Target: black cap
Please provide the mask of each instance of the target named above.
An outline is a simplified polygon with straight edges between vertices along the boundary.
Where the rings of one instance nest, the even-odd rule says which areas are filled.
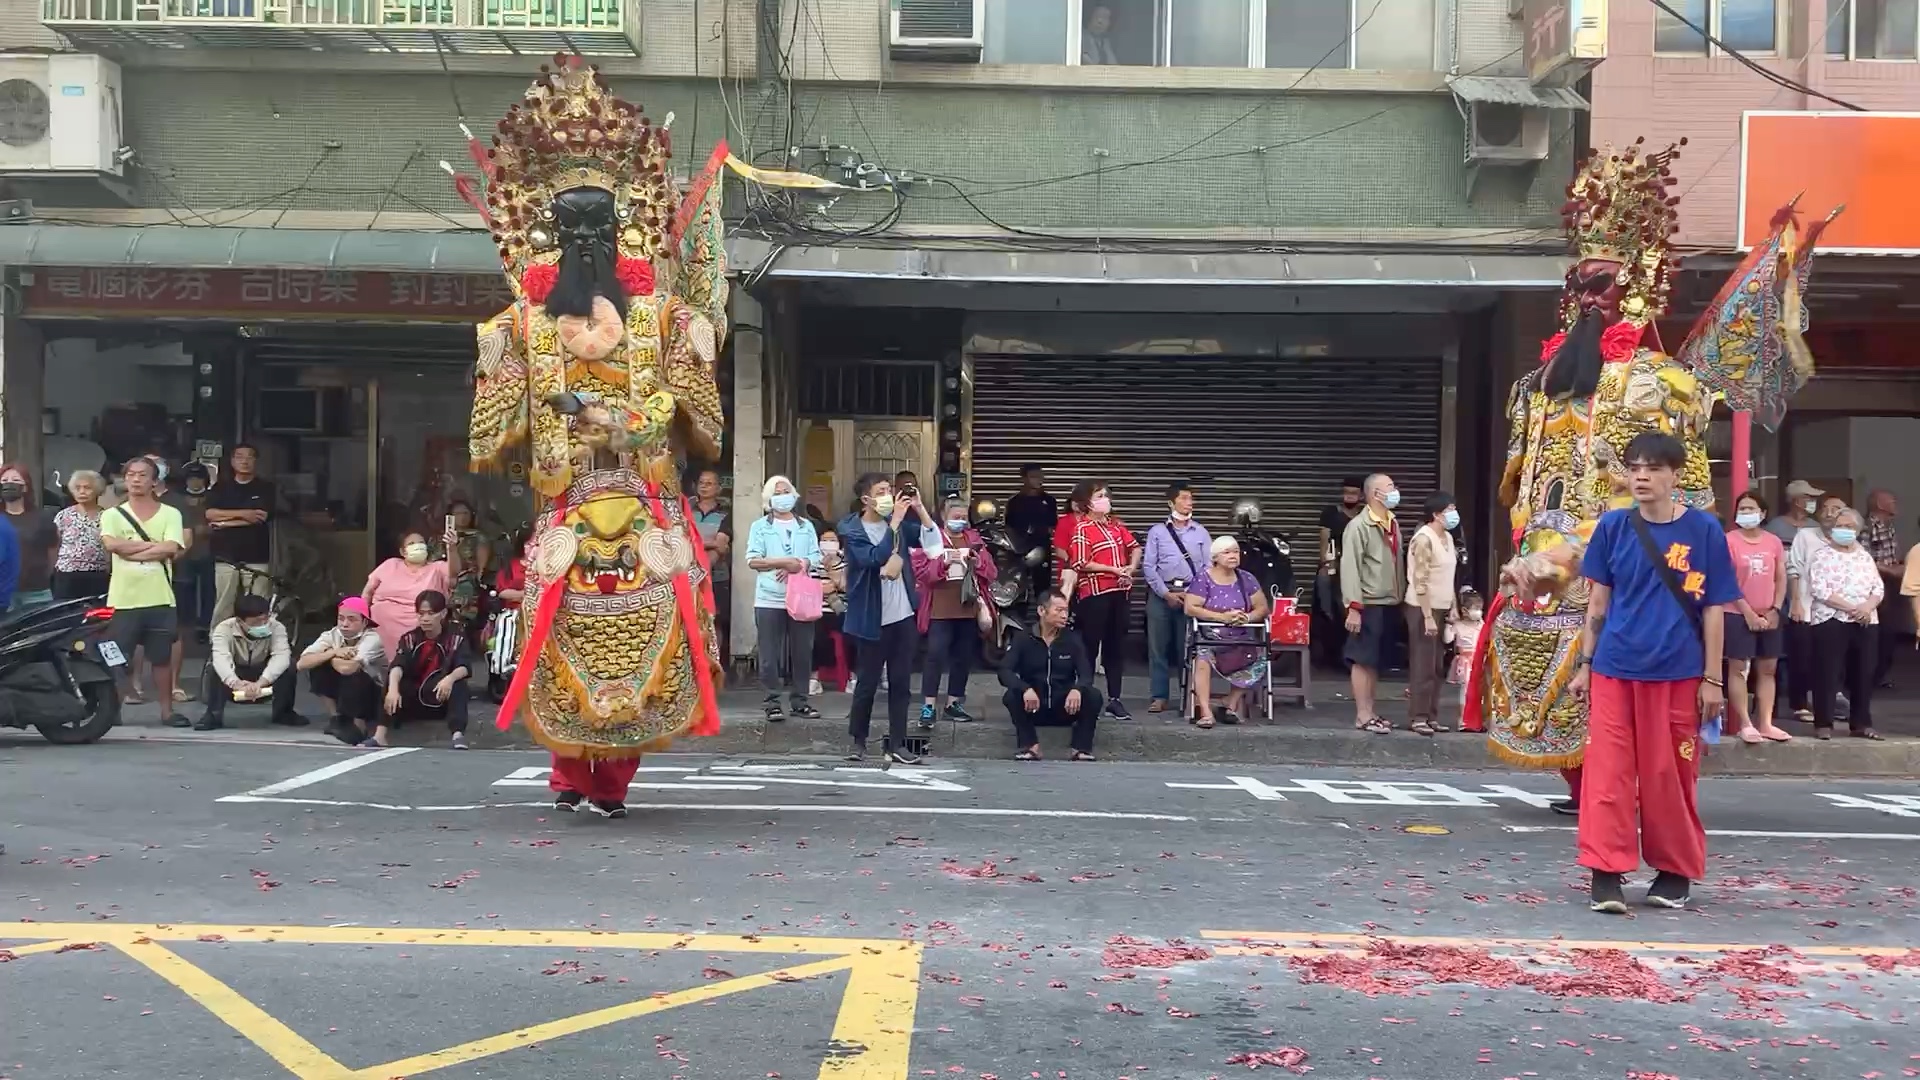
[[[1342,487],[1363,490],[1365,485],[1365,478],[1357,476],[1350,476],[1342,480]]]

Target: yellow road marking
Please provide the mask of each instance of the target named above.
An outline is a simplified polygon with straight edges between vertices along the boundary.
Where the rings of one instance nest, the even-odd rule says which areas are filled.
[[[917,943],[889,943],[883,947],[863,949],[859,962],[852,968],[833,1031],[830,1055],[820,1066],[819,1080],[901,1080],[907,1076],[917,1000],[922,947]]]
[[[224,983],[157,943],[115,942],[117,947],[172,984],[264,1051],[301,1080],[350,1080],[355,1074]]]
[[[790,968],[721,981],[550,1021],[427,1054],[364,1069],[351,1075],[358,1080],[387,1080],[394,1077],[407,1077],[508,1052],[542,1042],[682,1006],[784,982],[848,969],[858,962],[854,957],[842,956]]]
[[[141,940],[180,942],[216,938],[235,943],[265,943],[428,946],[433,945],[523,947],[674,949],[809,955],[851,955],[875,944],[875,939],[612,931],[333,927],[260,925],[31,923],[7,932],[21,939],[62,938],[113,943]]]
[[[1230,955],[1250,955],[1294,949],[1318,953],[1344,948],[1364,951],[1371,941],[1384,940],[1399,944],[1543,950],[1616,949],[1632,952],[1674,952],[1700,954],[1744,952],[1768,948],[1766,943],[1711,943],[1610,940],[1574,940],[1502,937],[1413,936],[1386,934],[1311,933],[1202,930],[1201,939],[1239,943],[1215,950]],[[1909,946],[1853,946],[1793,945],[1796,952],[1806,956],[1847,957],[1882,956],[1907,956],[1913,949]]]
[[[74,942],[62,938],[61,940],[41,941],[27,945],[10,945],[0,944],[0,950],[10,953],[17,958],[47,952],[54,952]]]

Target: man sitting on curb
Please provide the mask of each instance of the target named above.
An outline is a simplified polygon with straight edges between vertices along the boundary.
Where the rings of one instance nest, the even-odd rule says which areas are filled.
[[[1072,761],[1092,761],[1095,729],[1103,698],[1094,686],[1090,656],[1079,635],[1066,632],[1070,605],[1063,594],[1050,590],[1040,596],[1037,629],[1013,639],[999,675],[1007,691],[1002,699],[1015,727],[1017,748],[1015,760],[1032,761],[1041,759],[1036,727],[1071,725]]]
[[[326,733],[349,745],[357,746],[368,737],[379,720],[380,699],[387,679],[384,646],[371,619],[367,601],[359,596],[346,596],[338,605],[336,625],[319,635],[303,652],[296,663],[296,670],[308,672],[309,690],[329,711],[331,719]]]
[[[271,723],[286,726],[304,726],[309,722],[294,711],[296,679],[285,625],[271,617],[268,599],[249,593],[236,599],[233,616],[214,626],[211,636],[211,678],[203,678],[206,711],[192,730],[207,731],[224,727],[224,711],[229,702],[252,703],[271,697]]]

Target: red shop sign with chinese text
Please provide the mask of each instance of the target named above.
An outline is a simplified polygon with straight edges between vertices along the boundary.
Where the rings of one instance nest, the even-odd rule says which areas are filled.
[[[505,276],[270,269],[185,270],[129,267],[107,268],[50,267],[33,270],[33,283],[25,288],[25,314],[32,316],[110,316],[159,318],[330,319],[377,321],[463,321],[485,319],[510,305],[514,301]]]

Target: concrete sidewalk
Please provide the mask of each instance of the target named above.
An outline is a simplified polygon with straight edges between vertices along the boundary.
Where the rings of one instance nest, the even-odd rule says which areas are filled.
[[[1126,679],[1132,720],[1101,719],[1095,749],[1103,760],[1316,765],[1407,769],[1466,769],[1496,767],[1481,736],[1456,731],[1426,738],[1406,730],[1402,683],[1382,682],[1379,711],[1397,726],[1389,736],[1356,731],[1344,682],[1316,678],[1313,707],[1277,706],[1275,719],[1202,730],[1166,714],[1147,714],[1146,679]],[[1726,738],[1708,754],[1705,771],[1722,775],[1920,778],[1920,701],[1891,692],[1885,702],[1876,700],[1876,723],[1885,741],[1853,739],[1842,729],[1830,743],[1813,740],[1809,726],[1789,723],[1794,742],[1751,746]],[[732,689],[722,694],[723,732],[716,737],[683,741],[679,748],[709,753],[752,755],[838,755],[846,752],[849,694],[825,692],[812,700],[822,718],[769,723],[762,716],[760,690]],[[1004,758],[1014,753],[1011,727],[1000,706],[998,687],[989,675],[971,687],[972,724],[941,720],[927,737],[929,750],[937,757]],[[119,737],[332,742],[322,731],[325,718],[311,714],[312,727],[287,728],[268,725],[264,706],[233,706],[224,731],[200,734],[164,727],[158,707],[149,704],[125,708]],[[492,704],[476,699],[469,737],[475,749],[518,749],[533,745],[522,727],[498,732]],[[398,745],[441,745],[446,733],[438,726],[417,726],[395,733]],[[1042,729],[1044,752],[1065,757],[1066,729]],[[885,695],[877,706],[870,752],[877,753],[885,725]],[[1457,719],[1457,698],[1442,711]],[[197,718],[199,705],[187,705],[182,711]],[[909,734],[923,735],[914,722]]]

